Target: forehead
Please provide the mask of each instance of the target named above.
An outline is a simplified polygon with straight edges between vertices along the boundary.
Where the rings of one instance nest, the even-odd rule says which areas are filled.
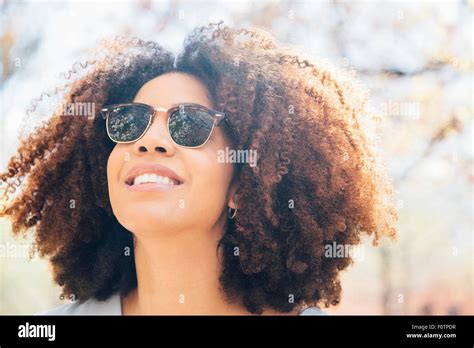
[[[205,85],[192,75],[176,72],[161,75],[149,81],[142,86],[135,97],[134,101],[151,105],[155,107],[163,107],[168,108],[174,105],[182,103],[196,103],[211,108],[213,107],[209,92]]]

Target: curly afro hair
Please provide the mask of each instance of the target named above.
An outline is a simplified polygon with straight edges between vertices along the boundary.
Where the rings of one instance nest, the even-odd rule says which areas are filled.
[[[249,312],[260,314],[266,307],[281,312],[290,312],[297,306],[329,306],[339,304],[341,296],[340,272],[353,262],[352,257],[326,257],[325,246],[334,243],[351,246],[361,243],[361,235],[371,235],[375,246],[382,235],[394,238],[397,213],[391,200],[392,186],[378,158],[364,122],[370,118],[367,109],[368,98],[355,77],[321,62],[314,63],[276,42],[270,35],[262,31],[230,28],[220,22],[195,29],[184,41],[184,50],[176,57],[156,43],[133,38],[118,38],[102,45],[102,56],[80,67],[84,74],[72,79],[65,90],[63,103],[95,103],[97,110],[107,104],[130,102],[143,84],[159,75],[174,71],[192,74],[206,85],[217,108],[228,115],[228,127],[235,149],[255,150],[259,155],[259,166],[236,165],[239,184],[237,192],[239,211],[236,218],[228,221],[219,244],[224,249],[220,283],[229,301],[239,301]],[[64,294],[83,300],[90,298],[105,300],[118,290],[124,296],[137,286],[133,252],[133,235],[119,224],[112,212],[107,187],[106,162],[114,144],[107,138],[103,118],[70,117],[55,113],[21,141],[19,148],[9,161],[7,170],[0,175],[5,203],[0,215],[11,219],[14,234],[27,233],[33,226],[38,253],[50,258],[56,282],[63,287]],[[127,246],[132,248],[132,257],[123,255]],[[10,194],[20,190],[13,200]],[[70,78],[78,72],[73,68]]]

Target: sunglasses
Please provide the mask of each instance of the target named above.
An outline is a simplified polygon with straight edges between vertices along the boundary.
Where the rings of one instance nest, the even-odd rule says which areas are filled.
[[[106,120],[106,127],[109,138],[116,143],[133,143],[140,139],[150,127],[157,112],[165,112],[167,115],[167,126],[168,132],[171,138],[176,145],[187,148],[199,148],[206,144],[211,136],[213,131],[225,118],[225,114],[205,107],[198,104],[186,103],[174,106],[169,109],[161,107],[156,108],[147,104],[139,103],[127,103],[125,104],[116,104],[107,106],[101,109],[101,113]]]

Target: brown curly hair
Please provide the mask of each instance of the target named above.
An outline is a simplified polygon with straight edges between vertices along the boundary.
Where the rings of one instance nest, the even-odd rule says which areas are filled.
[[[289,312],[297,306],[338,305],[341,295],[339,272],[352,263],[351,257],[333,258],[325,256],[325,244],[355,245],[361,243],[361,234],[373,235],[374,245],[382,235],[394,237],[397,214],[391,202],[391,184],[374,151],[374,145],[362,123],[367,119],[367,97],[353,76],[322,63],[312,63],[278,43],[264,31],[228,28],[220,22],[196,29],[185,39],[183,52],[176,57],[156,43],[132,38],[120,38],[101,46],[102,57],[81,67],[88,70],[69,84],[63,103],[93,102],[99,110],[103,105],[131,101],[141,86],[156,76],[174,71],[192,74],[206,85],[218,109],[227,113],[234,149],[250,149],[258,152],[259,166],[236,165],[239,185],[237,192],[239,212],[234,220],[229,220],[219,244],[224,250],[220,283],[229,301],[239,301],[250,313],[260,313],[268,307],[281,312]],[[68,117],[55,114],[26,137],[0,177],[6,202],[0,216],[10,218],[16,235],[34,226],[37,249],[40,255],[50,257],[56,281],[67,295],[73,294],[79,299],[106,299],[118,290],[124,296],[137,286],[133,256],[124,256],[123,248],[133,246],[133,235],[121,226],[112,213],[107,187],[106,162],[114,144],[107,138],[103,118]],[[8,198],[21,186],[21,191],[14,199]],[[70,205],[72,198],[76,202],[73,210]],[[78,73],[74,67],[70,77]]]

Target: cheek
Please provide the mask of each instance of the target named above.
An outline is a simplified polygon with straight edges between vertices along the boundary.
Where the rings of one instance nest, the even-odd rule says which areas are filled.
[[[120,175],[123,168],[127,161],[130,161],[130,151],[127,150],[126,145],[116,145],[110,154],[107,163],[107,180],[110,205],[115,216],[121,225],[130,231],[134,231],[144,229],[136,221],[142,221],[143,213],[143,207],[141,206],[133,210],[133,205],[129,205],[129,198],[120,180]]]
[[[219,163],[217,160],[217,155],[214,153],[201,154],[194,157],[190,164],[189,172],[192,173],[193,180],[192,181],[190,198],[194,201],[200,203],[199,208],[203,211],[209,209],[220,211],[227,204],[226,200],[233,172],[233,165],[228,163]]]
[[[110,154],[107,163],[107,182],[110,202],[113,210],[115,211],[117,207],[117,203],[121,201],[120,196],[119,184],[120,171],[123,166],[125,158],[124,152],[119,149],[117,145],[116,145]]]
[[[107,177],[109,188],[109,189],[113,188],[116,184],[117,178],[119,177],[119,173],[121,165],[122,160],[121,162],[122,157],[120,152],[117,148],[117,146],[116,145],[110,154],[107,163]]]

